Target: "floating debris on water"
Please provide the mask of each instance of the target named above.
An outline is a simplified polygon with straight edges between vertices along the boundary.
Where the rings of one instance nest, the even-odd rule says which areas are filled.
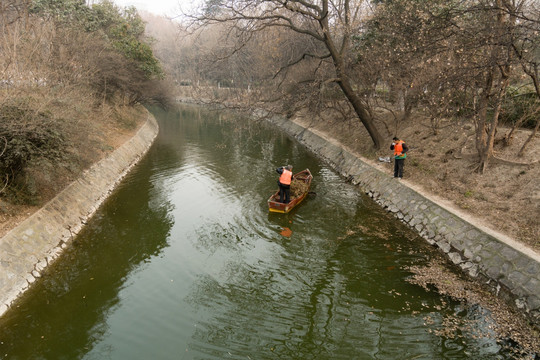
[[[283,236],[288,237],[290,237],[292,234],[292,230],[290,228],[286,227],[284,227],[281,232],[280,234]]]

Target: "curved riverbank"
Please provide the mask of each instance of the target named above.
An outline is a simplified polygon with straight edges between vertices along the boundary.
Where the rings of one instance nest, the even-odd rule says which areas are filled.
[[[75,181],[42,208],[28,218],[0,239],[0,315],[7,311],[11,305],[40,275],[43,270],[60,255],[62,251],[83,227],[85,223],[96,211],[121,180],[149,149],[158,133],[158,123],[150,113],[146,122],[133,137],[117,149],[109,156],[97,163],[84,173],[82,177]]]
[[[460,212],[442,201],[420,191],[405,181],[398,181],[359,155],[352,152],[333,139],[282,117],[259,113],[254,116],[264,118],[283,130],[323,159],[342,175],[358,186],[375,201],[400,220],[416,231],[431,244],[438,247],[457,266],[474,278],[480,278],[489,284],[494,293],[505,296],[530,318],[536,327],[540,327],[540,255],[533,250],[483,225],[475,219]]]

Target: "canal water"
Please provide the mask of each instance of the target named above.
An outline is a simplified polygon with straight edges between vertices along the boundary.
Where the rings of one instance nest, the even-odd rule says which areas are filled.
[[[426,264],[434,254],[425,242],[387,214],[299,144],[265,124],[243,120],[225,112],[213,112],[193,106],[184,106],[172,111],[153,110],[161,130],[151,150],[122,183],[65,253],[0,321],[0,359],[394,359],[511,359],[509,351],[485,334],[492,321],[484,309],[467,306],[407,282],[410,266]],[[309,167],[314,176],[311,196],[289,214],[269,214],[266,201],[277,186],[277,166],[292,164],[295,172]],[[446,319],[468,320],[468,328],[451,337],[440,334]]]

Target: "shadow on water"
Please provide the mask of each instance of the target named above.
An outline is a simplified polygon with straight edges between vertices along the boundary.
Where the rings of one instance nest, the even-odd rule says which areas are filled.
[[[146,169],[152,166],[152,154],[140,163],[87,226],[42,277],[16,304],[16,311],[10,311],[0,320],[0,359],[80,359],[107,330],[105,318],[113,311],[118,302],[118,294],[129,274],[153,257],[157,256],[167,244],[166,242],[173,220],[169,215],[172,205],[163,199],[157,199],[148,178]],[[129,189],[124,185],[127,181]]]

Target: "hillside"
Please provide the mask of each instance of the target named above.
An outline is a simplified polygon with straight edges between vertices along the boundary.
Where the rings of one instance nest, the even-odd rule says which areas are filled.
[[[71,163],[53,164],[48,167],[30,169],[29,173],[34,174],[35,178],[33,181],[36,185],[36,198],[33,205],[19,204],[0,198],[0,237],[4,236],[6,233],[36,211],[78,177],[83,175],[83,171],[108,155],[133,136],[147,118],[147,111],[141,107],[133,107],[121,106],[115,108],[103,107],[99,109],[88,109],[85,117],[78,119],[82,125],[78,129],[78,136],[72,136],[70,147],[65,152],[71,152]],[[79,112],[84,106],[84,102],[79,102]]]
[[[504,146],[502,141],[497,141],[495,148],[495,157],[484,174],[479,174],[474,170],[477,165],[473,123],[452,121],[440,124],[436,135],[431,126],[429,120],[413,116],[409,121],[401,125],[397,135],[407,143],[410,148],[405,164],[404,183],[438,197],[443,201],[478,220],[485,225],[514,239],[540,252],[540,167],[538,155],[540,151],[540,134],[536,135],[534,140],[529,144],[523,157],[518,157],[517,153],[530,133],[529,129],[516,132],[511,146]],[[380,162],[378,157],[391,157],[392,152],[389,148],[393,134],[385,133],[387,146],[377,152],[373,151],[372,142],[367,133],[357,120],[341,121],[331,114],[317,116],[304,112],[294,115],[293,119],[328,135],[372,162],[391,176],[393,172],[393,163]],[[499,140],[503,137],[507,130],[500,127],[498,135]],[[379,122],[379,129],[386,129],[383,124]]]

